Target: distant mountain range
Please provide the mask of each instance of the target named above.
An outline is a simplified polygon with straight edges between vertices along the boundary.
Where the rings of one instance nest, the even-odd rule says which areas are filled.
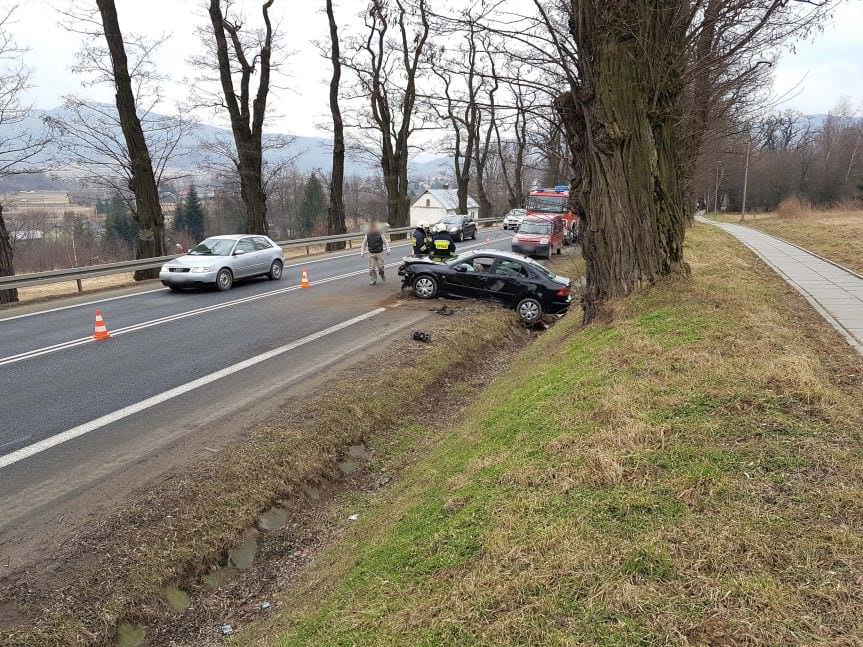
[[[284,148],[266,153],[267,161],[273,163],[294,159],[294,163],[300,172],[307,173],[317,169],[328,173],[331,167],[331,139],[323,137],[296,136],[291,144]],[[188,151],[171,159],[171,168],[179,170],[201,170],[207,154],[201,149],[198,143],[226,137],[232,141],[229,129],[200,123],[182,140],[180,148]],[[448,158],[434,154],[420,153],[412,162],[410,172],[417,180],[449,173],[451,163]],[[68,120],[71,114],[64,106],[48,110],[33,110],[25,121],[14,126],[16,131],[24,130],[35,136],[44,130],[44,118],[51,117],[61,120]],[[349,149],[346,161],[346,175],[364,177],[376,174],[379,169],[353,155]],[[42,153],[37,163],[63,166],[64,153],[57,144],[52,142]],[[10,177],[3,184],[2,190],[9,190]],[[0,126],[0,137],[5,129],[11,130],[12,126]],[[282,135],[264,135],[272,139]],[[30,184],[21,178],[24,185]],[[27,185],[19,188],[32,188]]]

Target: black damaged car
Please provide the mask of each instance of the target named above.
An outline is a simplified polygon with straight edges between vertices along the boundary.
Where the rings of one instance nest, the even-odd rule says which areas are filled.
[[[496,250],[474,250],[443,262],[434,262],[427,258],[407,259],[398,269],[399,275],[403,277],[403,286],[410,286],[414,295],[422,299],[431,299],[439,296],[457,298],[470,298],[494,301],[515,309],[525,323],[536,323],[545,315],[563,315],[571,304],[571,282],[568,278],[556,275],[536,261],[520,254]]]

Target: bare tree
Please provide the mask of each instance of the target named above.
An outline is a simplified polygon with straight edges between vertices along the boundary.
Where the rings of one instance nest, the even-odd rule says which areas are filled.
[[[159,199],[157,183],[148,146],[138,114],[123,36],[120,27],[114,0],[96,0],[101,18],[103,34],[106,41],[111,64],[111,70],[116,91],[116,107],[129,158],[129,185],[135,196],[136,205],[134,213],[140,231],[136,243],[136,258],[160,257],[166,254],[163,216]],[[158,269],[135,271],[135,280],[154,278],[158,275]]]
[[[693,86],[700,70],[709,69],[708,85],[733,105],[748,71],[759,64],[759,54],[806,30],[820,19],[830,2],[775,0],[697,0],[610,2],[595,0],[561,0],[559,15],[540,0],[533,0],[569,89],[557,101],[573,159],[572,201],[587,220],[582,244],[587,266],[587,285],[583,300],[586,321],[593,320],[603,300],[627,293],[664,275],[687,269],[683,257],[683,238],[689,215],[684,196],[690,157],[683,128],[685,91]],[[718,25],[717,33],[699,55],[699,36]],[[720,81],[736,78],[741,83],[721,85]],[[719,13],[711,16],[710,5]]]
[[[47,144],[45,136],[35,135],[21,127],[31,108],[21,102],[21,96],[29,83],[29,70],[23,65],[23,51],[18,46],[8,30],[15,8],[13,7],[0,15],[0,77],[0,178],[36,171],[36,160]],[[3,217],[3,205],[0,201],[0,276],[14,276],[12,240]],[[0,290],[0,304],[18,301],[17,289]]]
[[[137,200],[131,191],[133,170],[132,162],[117,111],[109,106],[75,97],[67,97],[62,114],[46,116],[44,120],[56,139],[61,157],[57,162],[65,168],[73,167],[82,181],[91,186],[99,186],[122,196],[132,214],[137,217]],[[170,161],[187,152],[188,138],[196,123],[184,117],[159,114],[153,111],[154,104],[150,103],[139,110],[139,118],[149,149],[153,152],[152,162],[156,186],[160,187],[164,182],[179,179],[184,174],[168,173]]]
[[[501,126],[498,120],[494,122],[496,150],[507,191],[510,208],[518,208],[524,205],[524,166],[528,143],[528,113],[529,107],[526,102],[526,90],[517,77],[514,82],[507,83],[513,108],[508,111],[511,115],[512,123],[510,133],[512,138],[508,140],[501,134]]]
[[[247,213],[247,233],[268,234],[266,194],[263,170],[263,129],[273,68],[273,50],[274,32],[268,11],[275,0],[268,0],[262,4],[263,30],[247,37],[241,22],[231,16],[231,0],[210,0],[209,13],[215,47],[215,54],[222,93],[221,105],[228,111],[235,147],[234,159],[239,179],[242,199]],[[258,86],[253,99],[251,93],[251,80],[256,71],[258,75]],[[235,76],[238,77],[239,93],[235,85]]]
[[[449,123],[451,145],[447,146],[453,156],[453,168],[456,181],[458,205],[458,213],[464,214],[468,213],[468,192],[472,174],[472,166],[475,162],[482,118],[480,106],[480,98],[485,82],[485,75],[481,59],[488,60],[488,53],[481,50],[480,35],[482,28],[479,22],[481,17],[473,13],[474,7],[468,7],[455,16],[439,16],[435,35],[443,42],[431,52],[430,68],[441,83],[440,96],[430,96],[430,104],[438,119]],[[451,48],[451,42],[456,39],[460,42],[458,48]]]
[[[335,18],[332,0],[326,0],[326,12],[328,20],[330,37],[330,58],[333,70],[329,90],[329,100],[333,126],[333,137],[332,168],[329,186],[329,203],[327,233],[333,235],[346,233],[345,210],[343,197],[345,157],[345,146],[344,125],[339,102],[339,97],[341,77],[341,58],[338,28]],[[345,248],[345,243],[329,243],[327,248],[332,250]]]
[[[430,31],[429,16],[426,0],[415,0],[409,4],[404,0],[370,0],[364,19],[364,35],[353,39],[350,56],[342,60],[343,65],[352,71],[357,79],[357,86],[351,97],[366,101],[369,110],[358,119],[355,127],[362,131],[373,130],[375,137],[375,155],[379,161],[388,198],[387,205],[388,223],[393,226],[406,226],[409,220],[408,163],[410,139],[416,128],[414,121],[417,98],[417,80]]]

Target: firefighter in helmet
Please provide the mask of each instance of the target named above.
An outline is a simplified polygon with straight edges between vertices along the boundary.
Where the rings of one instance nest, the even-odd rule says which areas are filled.
[[[432,257],[437,260],[444,260],[455,255],[456,249],[453,239],[449,233],[444,223],[438,223],[433,229],[432,248]]]

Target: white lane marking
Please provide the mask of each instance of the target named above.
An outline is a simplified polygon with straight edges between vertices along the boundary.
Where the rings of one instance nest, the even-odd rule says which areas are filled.
[[[83,303],[67,305],[39,311],[0,318],[0,323],[13,320],[77,308],[148,294],[159,292],[167,292],[168,288],[156,288],[156,289],[138,292],[95,300],[89,301]],[[359,251],[335,256],[328,256],[324,258],[312,259],[302,262],[285,265],[285,269],[300,267],[310,264],[318,263],[346,258],[359,255]],[[390,246],[393,248],[409,246],[409,243],[403,243],[399,242]]]
[[[158,394],[42,440],[0,457],[0,468],[6,467],[68,441],[109,425],[162,403],[283,354],[383,313],[387,309],[382,307],[344,321],[292,342],[242,361]]]
[[[117,336],[158,325],[214,311],[244,303],[250,302],[298,290],[300,286],[296,285],[269,291],[170,315],[155,319],[111,330],[111,336]],[[0,358],[0,366],[11,364],[90,343],[94,341],[91,335],[32,350]],[[325,278],[314,281],[312,285],[321,284],[367,274],[369,270],[359,270],[352,272]],[[468,249],[505,240],[503,238],[494,240],[489,243],[475,243],[461,248]],[[385,265],[388,269],[398,265],[403,261],[397,261]]]

